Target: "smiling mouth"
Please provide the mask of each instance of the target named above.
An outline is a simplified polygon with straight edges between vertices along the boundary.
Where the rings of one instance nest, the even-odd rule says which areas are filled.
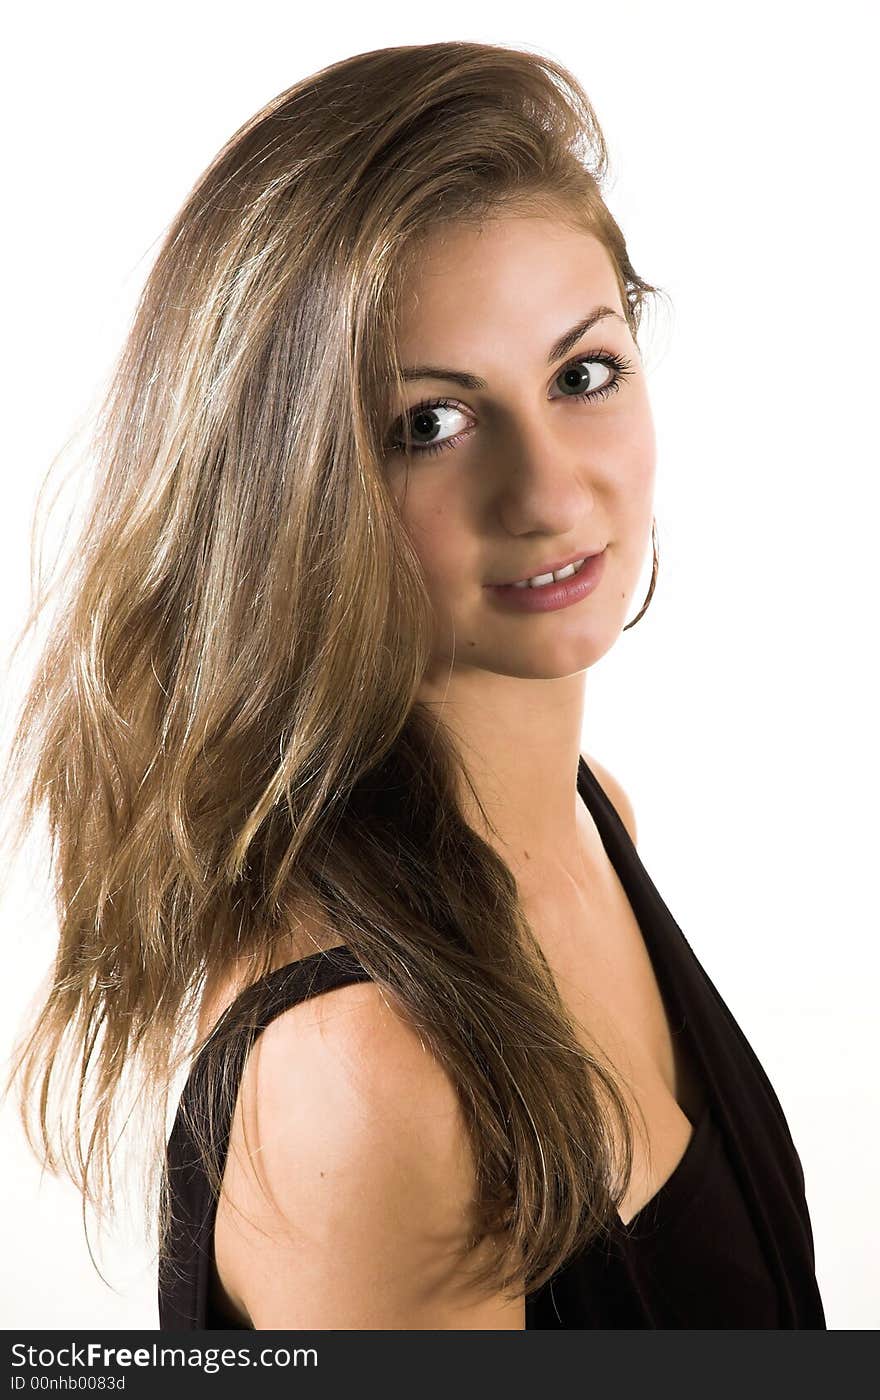
[[[586,561],[604,552],[604,548],[586,552],[582,555],[572,557],[557,564],[540,568],[534,574],[507,582],[486,585],[490,587],[503,587],[532,588],[549,587],[555,582],[560,582],[580,571]]]

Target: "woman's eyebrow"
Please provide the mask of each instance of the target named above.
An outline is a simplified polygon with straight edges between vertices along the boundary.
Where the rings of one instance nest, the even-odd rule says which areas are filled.
[[[625,317],[619,312],[606,306],[597,306],[585,317],[561,335],[548,351],[547,362],[548,367],[567,355],[582,337],[599,321],[608,317],[614,317],[626,324]],[[427,365],[420,365],[402,369],[402,380],[409,381],[426,378],[452,381],[469,390],[481,390],[488,387],[485,380],[468,372],[449,368]]]

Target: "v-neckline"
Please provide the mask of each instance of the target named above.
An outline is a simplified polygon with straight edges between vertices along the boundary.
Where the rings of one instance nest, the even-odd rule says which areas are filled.
[[[699,1082],[698,1106],[694,1117],[676,1097],[677,1106],[695,1129],[712,1100],[711,1087],[705,1073],[699,1048],[689,1026],[682,999],[667,966],[660,955],[662,951],[658,922],[651,919],[643,897],[652,884],[626,826],[607,794],[581,754],[579,759],[577,784],[579,793],[596,826],[603,849],[616,875],[639,932],[656,981],[673,1036],[684,1033],[691,1077]],[[662,912],[668,913],[665,904],[660,900]]]
[[[671,1035],[688,1031],[687,1020],[679,999],[657,957],[657,948],[650,925],[639,915],[626,863],[622,858],[623,850],[640,861],[637,850],[623,821],[584,757],[579,755],[577,780],[578,792],[595,823],[604,851],[616,873],[641,935],[670,1024]],[[653,1194],[626,1223],[615,1209],[614,1225],[626,1237],[636,1232],[648,1213],[654,1213],[661,1203],[665,1205],[685,1187],[694,1161],[703,1156],[704,1143],[710,1131],[711,1091],[701,1066],[699,1050],[692,1035],[687,1033],[686,1052],[692,1076],[700,1080],[701,1104],[693,1119],[676,1097],[676,1104],[691,1126],[691,1131],[682,1153],[669,1174]]]

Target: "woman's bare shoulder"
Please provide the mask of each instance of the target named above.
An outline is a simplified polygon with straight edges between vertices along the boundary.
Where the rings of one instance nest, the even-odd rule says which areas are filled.
[[[582,756],[614,807],[627,830],[633,845],[637,845],[637,832],[636,821],[632,802],[619,781],[598,760],[582,751]]]
[[[216,1267],[224,1288],[257,1327],[432,1328],[523,1327],[523,1303],[472,1292],[461,1260],[474,1224],[476,1177],[460,1097],[450,1076],[426,1042],[376,983],[357,983],[300,1003],[274,1020],[256,1042],[244,1070],[215,1232]]]

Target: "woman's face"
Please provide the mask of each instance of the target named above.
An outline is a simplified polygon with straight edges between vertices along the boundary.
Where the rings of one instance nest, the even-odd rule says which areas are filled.
[[[639,352],[626,323],[611,260],[598,240],[546,215],[506,215],[481,225],[451,225],[429,239],[406,287],[398,350],[409,389],[406,417],[391,426],[390,437],[415,447],[411,466],[392,448],[387,458],[388,477],[403,523],[422,566],[436,621],[434,653],[426,682],[444,686],[450,669],[470,668],[524,678],[552,678],[583,671],[606,652],[625,625],[650,540],[655,457],[653,421]],[[598,585],[575,601],[549,610],[523,611],[505,605],[488,585],[534,577],[553,564],[605,549]],[[562,346],[556,343],[603,307],[614,314],[605,314]],[[473,377],[466,386],[453,373]]]

